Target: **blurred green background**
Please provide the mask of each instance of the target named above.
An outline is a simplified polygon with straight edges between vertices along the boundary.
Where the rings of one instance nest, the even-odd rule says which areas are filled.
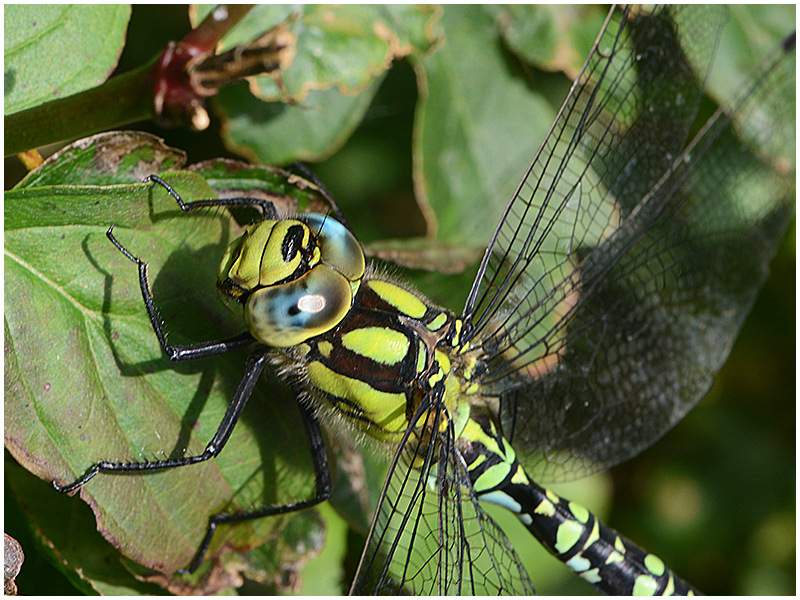
[[[709,595],[795,593],[796,509],[795,299],[795,231],[793,225],[772,265],[771,274],[710,394],[664,440],[609,473],[553,489],[588,506],[613,527],[665,560],[670,567]],[[363,241],[425,234],[424,221],[414,199],[412,176],[412,131],[417,94],[415,74],[408,61],[398,61],[388,73],[363,122],[351,139],[329,159],[310,166],[338,201]],[[328,506],[320,509],[328,524],[328,541],[322,555],[308,561],[296,590],[305,594],[338,594],[346,590],[363,546],[363,538],[348,530]],[[138,66],[158,52],[169,39],[180,39],[190,27],[185,6],[134,6],[126,48],[117,71]],[[21,541],[27,558],[17,582],[25,595],[76,593],[65,577],[36,553],[36,545],[12,496],[6,492],[5,531]],[[514,519],[500,514],[521,555],[525,553],[535,587],[543,594],[590,594],[594,590],[545,553]],[[130,128],[153,132],[189,154],[189,163],[221,156],[237,157],[222,146],[219,120],[212,114],[212,126],[203,133],[161,129],[148,122]],[[424,291],[458,313],[474,269],[455,277],[419,272],[410,275]],[[552,90],[551,107],[556,111],[570,82],[563,74],[538,72],[528,65],[527,77]],[[6,160],[6,187],[19,175],[17,161]],[[261,590],[244,587],[240,592]]]

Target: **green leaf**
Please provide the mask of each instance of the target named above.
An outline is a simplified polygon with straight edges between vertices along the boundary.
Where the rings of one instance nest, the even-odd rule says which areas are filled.
[[[577,77],[594,43],[607,15],[605,7],[597,5],[584,6],[574,5],[492,5],[504,39],[515,53],[526,61],[541,68],[554,71],[564,71],[573,79]]]
[[[359,124],[392,61],[407,55],[421,55],[430,50],[437,38],[433,25],[438,17],[437,9],[406,6],[359,5],[329,6],[283,6],[261,5],[254,8],[223,40],[223,49],[247,42],[263,34],[266,29],[283,22],[296,40],[296,51],[292,64],[275,77],[263,76],[252,78],[249,86],[243,84],[226,87],[216,99],[226,122],[224,133],[228,147],[255,160],[270,164],[284,164],[294,160],[313,161],[329,156],[341,146]],[[201,7],[193,18],[196,23],[209,12],[212,6]]]
[[[37,538],[53,560],[61,563],[77,587],[86,594],[123,595],[140,594],[159,594],[160,588],[154,584],[136,580],[119,560],[119,552],[104,539],[95,529],[95,518],[89,507],[78,499],[55,494],[51,486],[22,468],[6,455],[5,470],[6,478],[15,499],[31,520]],[[23,568],[29,568],[34,565],[24,564]],[[79,568],[83,576],[76,575]],[[25,548],[25,552],[30,553],[31,548]]]
[[[556,112],[541,95],[530,90],[513,66],[508,63],[498,39],[495,20],[490,13],[476,5],[462,6],[448,5],[441,22],[447,42],[418,65],[418,73],[425,81],[417,112],[415,144],[416,191],[431,230],[442,240],[457,242],[479,239],[488,240],[504,208],[548,130]],[[476,214],[483,215],[480,220],[473,219]]]
[[[355,97],[341,94],[338,89],[310,92],[302,106],[294,106],[278,102],[265,102],[254,96],[244,84],[228,86],[217,95],[226,125],[226,145],[254,161],[269,164],[286,164],[295,160],[312,161],[326,157],[340,148],[360,123],[381,81],[376,79],[369,88]]]
[[[136,268],[105,237],[106,228],[116,222],[115,234],[128,249],[149,262],[152,287],[172,343],[189,343],[222,338],[241,332],[242,324],[224,310],[214,288],[218,260],[238,227],[221,209],[184,215],[162,188],[148,184],[107,185],[106,157],[71,149],[61,155],[72,157],[63,185],[31,186],[6,192],[5,277],[8,302],[5,307],[6,446],[22,465],[44,480],[70,484],[98,459],[136,461],[200,453],[215,431],[243,373],[244,353],[173,365],[163,356],[143,307]],[[187,565],[198,547],[210,514],[269,503],[285,503],[314,496],[314,478],[301,424],[294,395],[268,375],[254,392],[249,406],[220,457],[199,465],[140,476],[98,475],[79,491],[92,508],[102,535],[126,557],[157,572],[171,573]],[[313,510],[301,514],[254,521],[218,530],[209,557],[228,546],[244,550],[274,538],[289,520],[307,522],[304,548],[316,548],[319,535]],[[297,539],[268,545],[246,560],[247,569],[275,580],[279,571],[297,563]],[[215,196],[198,175],[182,173],[168,179],[188,199]],[[198,577],[158,577],[162,585],[201,585]],[[30,181],[53,181],[45,171],[59,168],[57,160],[45,163]],[[143,137],[142,146],[150,146],[150,155],[161,150],[149,135]],[[94,171],[101,186],[84,185]],[[82,565],[69,563],[82,577],[89,577]],[[127,165],[131,156],[115,156],[118,165]],[[201,587],[207,594],[216,588]]]
[[[17,189],[43,187],[68,183],[75,185],[81,184],[104,185],[125,184],[133,182],[139,182],[154,169],[164,170],[179,169],[185,162],[186,156],[185,152],[166,146],[160,138],[140,132],[123,132],[104,134],[89,137],[67,146],[49,158],[47,167],[31,171],[16,187]],[[98,159],[90,170],[84,167],[96,158]]]
[[[448,274],[460,273],[470,266],[480,261],[483,256],[485,249],[482,245],[451,245],[432,238],[411,238],[400,240],[388,240],[371,243],[366,249],[368,255],[411,269],[421,269]]]
[[[9,5],[4,6],[4,114],[9,114],[91,88],[105,81],[115,67],[123,47],[131,10],[129,5],[104,4],[100,5],[39,4],[29,5]]]
[[[255,78],[254,94],[267,101],[290,100],[304,104],[309,91],[330,89],[336,86],[343,94],[356,95],[371,86],[374,78],[378,77],[390,67],[394,59],[411,54],[419,55],[428,51],[437,39],[432,27],[438,17],[439,10],[431,7],[418,7],[407,5],[318,5],[294,6],[258,5],[251,10],[223,40],[222,50],[247,42],[263,34],[268,28],[284,21],[296,40],[296,54],[292,63],[280,76],[280,87],[273,77],[263,76]],[[193,20],[196,24],[212,9],[211,4],[199,8]]]

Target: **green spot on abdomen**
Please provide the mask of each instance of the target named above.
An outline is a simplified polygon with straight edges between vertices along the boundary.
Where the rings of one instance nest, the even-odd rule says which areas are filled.
[[[643,575],[636,578],[632,591],[632,595],[639,596],[650,596],[654,595],[657,589],[657,583],[655,579],[650,576]]]
[[[564,554],[571,550],[579,541],[584,530],[583,526],[579,523],[572,521],[565,521],[558,527],[556,539],[555,548],[560,554]]]
[[[575,502],[569,502],[569,507],[572,514],[579,522],[584,523],[588,521],[590,514],[586,508],[579,504]]]
[[[475,481],[474,488],[476,492],[480,493],[492,489],[504,481],[510,472],[510,465],[507,463],[499,463],[489,468]]]
[[[660,576],[664,574],[666,568],[665,565],[661,559],[655,555],[651,554],[647,554],[644,559],[644,564],[647,569],[656,576]]]

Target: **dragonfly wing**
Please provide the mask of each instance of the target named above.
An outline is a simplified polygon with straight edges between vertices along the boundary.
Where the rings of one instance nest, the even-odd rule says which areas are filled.
[[[794,212],[794,49],[780,51],[765,63],[729,113],[720,112],[685,150],[687,137],[702,90],[702,82],[690,72],[703,71],[714,46],[723,18],[713,7],[667,7],[647,16],[618,12],[623,28],[607,26],[540,152],[500,223],[465,311],[474,344],[482,345],[490,367],[482,383],[487,392],[501,395],[500,421],[530,475],[547,481],[572,478],[609,467],[631,457],[661,437],[707,392],[765,278],[769,261]]]
[[[707,71],[726,13],[722,7],[684,7],[680,9],[663,8],[652,14],[631,15],[629,9],[613,8],[590,55],[547,136],[496,229],[465,310],[465,317],[472,323],[474,339],[496,331],[494,338],[518,331],[540,319],[554,301],[537,295],[548,280],[572,271],[571,245],[595,242],[619,223],[657,182],[684,147],[704,90],[695,73]],[[521,297],[527,289],[533,293]]]
[[[392,463],[362,558],[351,591],[356,594],[471,595],[516,595],[533,593],[533,587],[521,562],[503,532],[481,508],[471,486],[466,469],[456,450],[452,422],[434,445],[421,445],[412,433],[414,426],[410,428]],[[446,415],[442,406],[420,409],[414,422],[427,418],[438,423]]]

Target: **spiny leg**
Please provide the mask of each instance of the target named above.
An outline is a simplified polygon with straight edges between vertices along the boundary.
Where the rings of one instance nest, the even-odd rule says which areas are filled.
[[[109,461],[101,461],[89,468],[84,476],[69,486],[60,487],[54,482],[55,490],[64,493],[69,493],[79,488],[100,472],[150,472],[186,466],[206,461],[218,455],[223,449],[236,425],[269,357],[269,349],[262,346],[248,360],[244,375],[216,433],[201,454],[177,459],[136,463],[117,463]],[[181,572],[190,573],[196,570],[202,562],[211,542],[218,524],[232,523],[303,510],[330,499],[332,487],[326,452],[319,426],[310,408],[301,402],[299,406],[307,437],[315,471],[316,494],[314,498],[284,505],[264,507],[257,510],[232,513],[220,513],[212,516],[209,520],[206,533],[189,567]]]
[[[230,513],[219,513],[210,517],[206,533],[190,565],[185,569],[181,569],[180,573],[192,573],[200,566],[211,543],[216,527],[220,524],[235,523],[303,510],[330,499],[332,487],[327,455],[319,425],[311,408],[301,401],[298,405],[303,421],[305,430],[309,443],[309,448],[315,472],[316,494],[314,498],[277,506],[265,506],[260,509]]]
[[[215,434],[201,454],[174,459],[154,461],[128,462],[99,461],[90,467],[81,478],[66,486],[60,486],[54,481],[54,488],[61,493],[70,493],[81,487],[90,480],[98,473],[129,472],[139,471],[144,472],[157,471],[186,466],[206,461],[216,456],[221,452],[228,440],[239,418],[268,359],[269,348],[260,347],[247,361],[244,375]]]
[[[249,197],[224,198],[220,199],[205,199],[188,202],[184,201],[174,188],[156,175],[150,175],[144,178],[143,183],[153,182],[163,187],[176,201],[180,209],[185,212],[189,212],[194,209],[206,207],[240,207],[255,206],[260,208],[262,215],[266,218],[277,218],[277,211],[273,203],[266,199],[261,198]]]
[[[156,336],[165,354],[173,361],[186,361],[209,356],[215,356],[252,345],[255,341],[248,332],[226,339],[190,345],[172,345],[168,342],[158,310],[155,304],[147,273],[148,263],[131,254],[116,238],[113,234],[113,224],[108,230],[106,235],[120,252],[138,267],[140,289],[146,309]]]
[[[82,477],[67,486],[60,486],[54,481],[54,488],[62,493],[70,493],[81,487],[100,472],[129,471],[144,471],[159,470],[187,465],[207,460],[219,453],[236,423],[266,360],[267,350],[263,349],[251,357],[248,361],[244,377],[214,437],[201,455],[165,461],[124,462],[100,461],[89,467]],[[252,345],[255,341],[248,332],[228,339],[184,346],[169,344],[154,300],[147,273],[147,263],[134,256],[114,237],[112,224],[106,235],[119,251],[138,267],[140,286],[144,303],[157,338],[165,354],[173,361],[185,361],[210,356],[214,356]],[[245,385],[248,380],[252,380],[249,386]]]

